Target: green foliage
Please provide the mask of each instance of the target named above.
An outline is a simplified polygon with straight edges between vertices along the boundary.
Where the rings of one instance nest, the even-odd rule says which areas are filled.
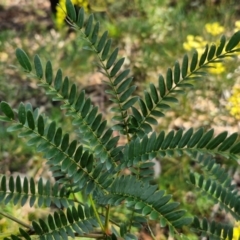
[[[40,219],[33,221],[31,226],[19,229],[19,235],[11,235],[8,239],[30,239],[38,236],[39,239],[68,239],[68,237],[90,237],[98,239],[116,239],[120,237],[127,239],[138,239],[135,227],[146,225],[150,228],[150,221],[158,222],[169,230],[169,234],[178,239],[187,239],[186,227],[214,239],[233,239],[233,226],[220,224],[216,221],[209,222],[204,216],[195,217],[181,207],[181,203],[174,201],[172,197],[152,181],[154,173],[152,160],[158,156],[162,157],[188,154],[198,164],[201,172],[189,172],[189,184],[205,194],[229,213],[236,221],[240,220],[240,204],[235,185],[231,185],[231,179],[220,164],[215,163],[214,157],[220,155],[224,158],[237,160],[240,152],[240,144],[237,132],[228,137],[226,131],[215,136],[213,129],[206,131],[202,128],[196,131],[192,129],[167,132],[163,130],[158,133],[154,128],[158,123],[158,118],[163,117],[166,110],[170,108],[172,103],[178,103],[177,95],[182,94],[197,81],[205,75],[204,69],[208,68],[209,64],[221,61],[226,57],[233,56],[238,50],[237,46],[240,40],[240,32],[235,33],[228,42],[223,36],[219,46],[207,46],[200,57],[196,51],[190,59],[186,54],[181,63],[175,62],[173,69],[168,68],[165,78],[160,74],[157,85],[151,83],[141,97],[135,94],[136,86],[132,84],[133,78],[128,76],[130,72],[128,69],[123,70],[124,58],[118,58],[118,48],[111,50],[112,39],[108,39],[108,33],[104,32],[102,36],[98,37],[99,23],[94,23],[93,14],[85,21],[83,8],[76,13],[71,1],[67,0],[66,5],[69,23],[75,30],[80,32],[87,45],[84,47],[96,53],[103,73],[108,79],[105,83],[109,88],[105,91],[112,103],[111,110],[114,115],[112,122],[108,123],[98,109],[85,94],[84,90],[78,90],[76,84],[72,84],[68,78],[63,76],[61,69],[57,70],[55,78],[50,60],[44,67],[38,55],[34,56],[33,65],[24,51],[20,49],[16,49],[16,56],[23,70],[38,78],[39,84],[53,100],[60,102],[64,114],[72,119],[72,124],[77,128],[81,140],[75,139],[55,122],[50,120],[37,109],[33,110],[31,105],[20,103],[17,111],[2,100],[0,107],[2,114],[0,120],[11,123],[8,132],[19,131],[19,137],[28,139],[27,144],[43,154],[56,181],[53,185],[50,181],[44,182],[41,177],[36,183],[33,179],[2,176],[0,180],[0,202],[7,204],[11,201],[22,206],[26,204],[50,207],[55,206],[54,213],[47,216],[47,220]],[[116,205],[125,208],[129,218],[125,221],[116,222],[111,217]],[[76,196],[79,192],[88,203],[81,203]],[[120,147],[119,142],[120,137],[125,139],[125,144]],[[129,173],[124,173],[127,168]]]

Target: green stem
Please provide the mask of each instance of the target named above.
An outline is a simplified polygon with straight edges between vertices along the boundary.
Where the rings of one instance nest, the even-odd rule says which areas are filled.
[[[107,208],[105,220],[105,232],[108,233],[109,233],[109,221],[110,211],[110,207],[108,204],[107,207],[105,208]]]
[[[151,228],[150,227],[148,222],[147,221],[147,226],[152,238],[154,239],[152,240],[156,240],[156,239],[153,233]]]
[[[23,225],[22,226],[31,230],[32,229],[31,225],[29,225],[18,219],[8,214],[1,211],[0,210],[0,215],[1,215],[19,224],[19,225]]]
[[[105,230],[100,218],[96,208],[96,206],[91,194],[89,196],[90,202],[92,206],[96,217],[102,231],[103,232],[105,233]]]

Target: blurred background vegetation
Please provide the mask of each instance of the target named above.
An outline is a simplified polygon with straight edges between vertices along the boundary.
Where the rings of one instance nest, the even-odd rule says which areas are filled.
[[[96,20],[101,22],[101,31],[108,30],[115,46],[120,47],[120,55],[125,57],[125,67],[130,68],[134,79],[134,83],[138,86],[137,94],[141,95],[150,82],[157,83],[159,73],[165,75],[168,67],[172,67],[176,60],[180,61],[185,53],[191,54],[195,50],[201,53],[206,44],[217,43],[222,35],[231,36],[235,31],[240,30],[240,3],[236,0],[126,0],[119,1],[110,0],[72,0],[78,5],[83,6],[88,14],[93,12]],[[109,103],[104,91],[102,83],[104,76],[99,73],[95,57],[88,51],[83,49],[84,44],[75,32],[71,31],[64,21],[64,14],[57,7],[55,13],[51,12],[50,2],[37,0],[0,0],[0,99],[9,102],[12,106],[16,106],[21,102],[30,102],[34,107],[38,107],[51,118],[63,123],[66,130],[71,130],[70,121],[59,111],[52,107],[58,103],[52,103],[41,89],[37,87],[37,82],[14,67],[16,65],[15,50],[18,47],[22,48],[31,56],[38,54],[44,61],[51,60],[55,69],[61,68],[66,75],[81,88],[85,88],[87,92],[104,113],[108,112]],[[232,59],[228,59],[224,64],[220,63],[208,70],[206,77],[195,82],[194,87],[179,98],[179,103],[166,113],[166,117],[159,120],[159,129],[174,129],[194,127],[214,128],[216,134],[226,129],[230,133],[239,131],[240,109],[240,73],[239,57]],[[174,159],[159,159],[161,167],[161,172],[156,179],[160,187],[172,193],[176,201],[182,202],[192,213],[204,215],[224,221],[231,221],[226,214],[205,197],[198,198],[198,193],[193,191],[186,183],[187,175],[190,169],[198,170],[197,166],[188,157],[180,158],[176,155]],[[37,180],[40,175],[51,179],[42,156],[26,146],[24,140],[16,138],[15,134],[6,133],[6,125],[1,123],[0,128],[0,174],[16,174],[31,176]],[[25,207],[19,211],[16,206],[10,205],[4,211],[17,217],[21,216],[26,222],[37,216],[44,216],[46,209],[41,209],[36,212],[34,208]],[[219,158],[219,162],[224,163],[230,174],[234,176],[236,183],[240,186],[240,180],[236,164]],[[0,216],[0,232],[9,233],[16,230],[16,226]],[[154,229],[159,239],[168,239],[166,234],[156,225]],[[142,239],[151,239],[143,229],[141,233]],[[111,116],[105,116],[109,121]]]

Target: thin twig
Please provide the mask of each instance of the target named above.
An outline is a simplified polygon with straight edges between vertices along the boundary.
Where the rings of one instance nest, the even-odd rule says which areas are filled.
[[[0,210],[0,215],[1,215],[19,224],[19,225],[23,225],[22,226],[31,230],[32,230],[32,226],[27,224],[24,222],[18,219],[17,218],[10,215],[1,211]]]

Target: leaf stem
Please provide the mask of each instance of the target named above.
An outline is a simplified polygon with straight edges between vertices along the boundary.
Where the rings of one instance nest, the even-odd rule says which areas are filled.
[[[156,240],[156,239],[153,233],[151,228],[150,227],[148,222],[147,221],[147,226],[152,238],[154,239],[152,240]]]
[[[89,196],[90,202],[92,206],[96,217],[102,231],[105,233],[105,230],[100,218],[96,208],[96,206],[91,194]]]
[[[32,226],[27,224],[20,220],[15,217],[12,216],[8,214],[1,211],[0,210],[0,215],[1,215],[19,224],[19,225],[23,225],[22,226],[31,230],[32,230]]]
[[[110,207],[108,204],[106,208],[107,212],[106,210],[105,224],[105,233],[110,234],[109,229],[109,221],[110,211]]]

